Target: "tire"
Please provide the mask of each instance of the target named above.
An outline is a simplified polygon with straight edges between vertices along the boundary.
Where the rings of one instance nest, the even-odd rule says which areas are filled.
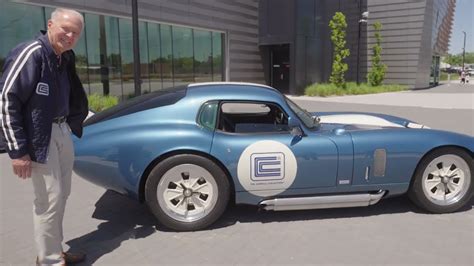
[[[147,204],[160,223],[169,228],[179,231],[193,231],[202,229],[207,227],[213,223],[222,215],[226,208],[229,200],[230,191],[229,180],[223,170],[215,163],[208,159],[201,156],[189,154],[171,156],[159,163],[151,172],[145,184],[145,198]]]
[[[419,207],[429,212],[436,213],[447,213],[456,211],[463,207],[472,197],[474,184],[473,175],[474,170],[473,163],[473,158],[467,153],[461,149],[448,147],[435,150],[423,158],[419,164],[415,172],[414,179],[408,193],[409,198]]]

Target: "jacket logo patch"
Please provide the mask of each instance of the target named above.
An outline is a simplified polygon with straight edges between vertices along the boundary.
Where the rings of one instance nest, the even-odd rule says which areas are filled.
[[[40,81],[37,85],[36,89],[36,93],[39,95],[49,96],[49,85],[45,83],[41,82]]]

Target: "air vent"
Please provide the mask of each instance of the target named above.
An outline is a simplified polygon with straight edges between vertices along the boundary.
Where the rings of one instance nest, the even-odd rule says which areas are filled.
[[[377,177],[381,177],[385,176],[386,162],[386,150],[384,149],[376,149],[374,153],[374,161],[373,172],[373,176]]]

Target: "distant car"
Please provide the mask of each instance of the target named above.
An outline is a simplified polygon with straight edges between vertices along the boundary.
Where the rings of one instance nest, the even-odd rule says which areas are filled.
[[[75,140],[76,158],[74,170],[80,176],[102,187],[113,190],[146,203],[159,222],[170,228],[180,231],[203,229],[216,221],[224,211],[230,199],[236,203],[257,205],[266,210],[290,210],[366,206],[375,204],[382,199],[407,193],[415,204],[429,212],[443,213],[456,211],[469,201],[473,192],[473,170],[474,138],[466,135],[431,129],[402,118],[378,114],[352,113],[309,113],[276,90],[268,86],[243,83],[198,83],[150,93],[130,100],[95,115],[87,120],[83,138]]]

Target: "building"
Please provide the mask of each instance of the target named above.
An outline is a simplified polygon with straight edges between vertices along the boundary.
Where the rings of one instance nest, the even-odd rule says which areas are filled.
[[[377,21],[382,22],[383,50],[382,59],[388,66],[386,82],[404,84],[414,88],[427,87],[436,81],[440,56],[447,53],[456,0],[242,0],[138,0],[140,61],[142,93],[190,82],[229,80],[270,84],[285,93],[302,94],[307,84],[327,81],[331,71],[332,53],[328,23],[335,11],[341,11],[346,15],[348,23],[347,40],[351,55],[347,60],[350,69],[346,75],[346,80],[356,80],[358,68],[360,79],[364,81],[370,64],[370,48],[374,42],[371,25]],[[131,0],[106,0],[86,1],[64,0],[25,0],[21,2],[2,0],[0,7],[0,67],[9,50],[18,43],[29,39],[46,26],[46,22],[52,10],[58,6],[72,8],[81,11],[85,18],[85,29],[76,49],[78,70],[88,92],[115,95],[125,99],[134,94],[132,14]],[[368,23],[359,23],[362,11],[370,11]]]

